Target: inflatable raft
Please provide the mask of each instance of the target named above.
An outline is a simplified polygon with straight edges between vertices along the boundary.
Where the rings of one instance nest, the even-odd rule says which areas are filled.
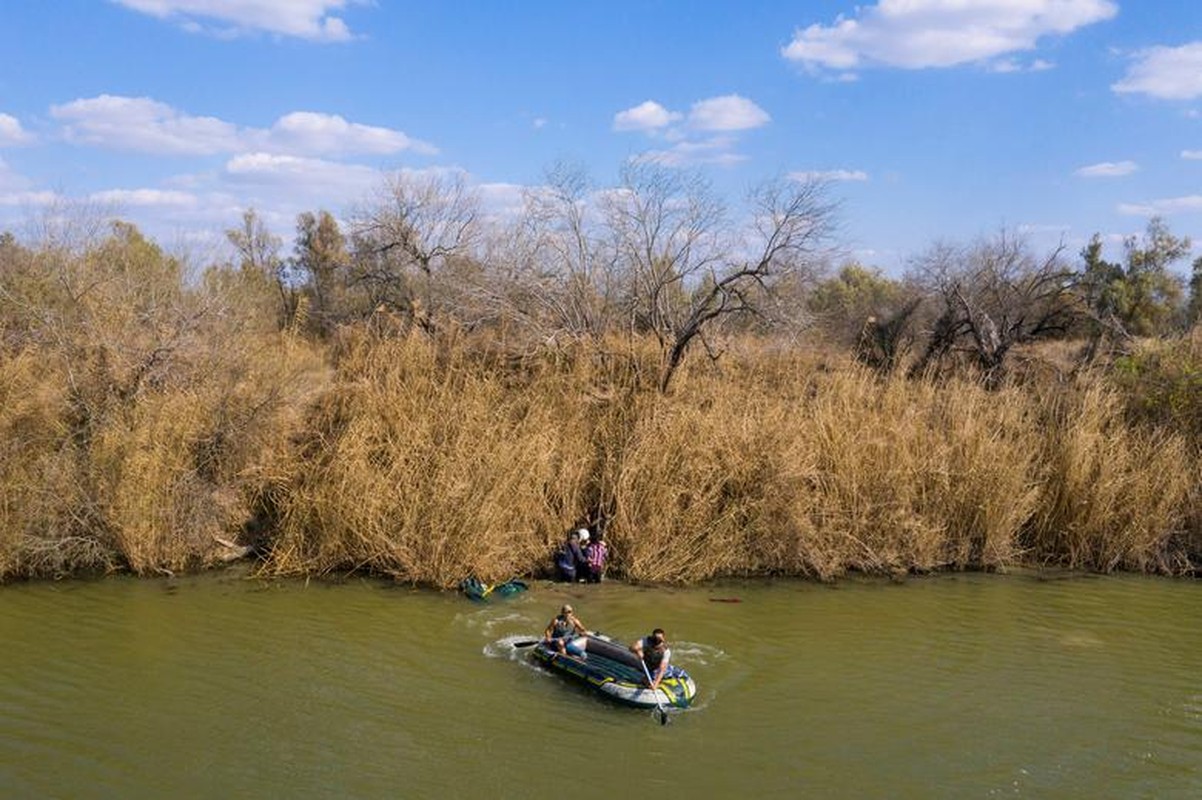
[[[551,670],[561,672],[589,686],[604,695],[624,704],[642,708],[655,708],[659,706],[685,708],[691,704],[696,692],[694,681],[683,669],[670,664],[656,691],[649,689],[639,658],[624,645],[602,634],[594,632],[588,636],[584,656],[562,655],[553,647],[540,642],[531,649],[531,658]]]

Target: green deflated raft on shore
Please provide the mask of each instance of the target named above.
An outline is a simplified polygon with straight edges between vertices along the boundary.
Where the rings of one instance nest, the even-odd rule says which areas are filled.
[[[528,587],[526,583],[516,578],[498,584],[488,585],[473,576],[460,581],[459,588],[469,599],[478,602],[485,602],[492,598],[507,598],[526,591]]]
[[[551,670],[564,673],[620,703],[641,708],[655,708],[659,706],[686,708],[691,704],[696,693],[696,687],[691,677],[681,668],[669,665],[657,690],[653,691],[648,686],[640,659],[625,646],[602,634],[592,633],[588,637],[584,656],[559,654],[557,649],[540,641],[531,649],[531,657],[538,663]]]

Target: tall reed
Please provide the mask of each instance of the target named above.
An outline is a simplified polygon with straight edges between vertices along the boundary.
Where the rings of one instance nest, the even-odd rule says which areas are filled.
[[[464,348],[444,348],[417,334],[400,339],[364,339],[351,345],[339,363],[335,382],[313,411],[294,472],[280,489],[281,527],[268,567],[278,573],[325,573],[342,570],[368,569],[408,581],[449,587],[470,573],[489,580],[527,572],[542,562],[565,528],[582,513],[582,492],[593,457],[578,391],[563,373],[539,380],[540,393],[509,385],[504,374],[472,360]]]
[[[1179,534],[1197,481],[1196,465],[1179,440],[1127,427],[1113,397],[1091,389],[1078,404],[1049,415],[1039,395],[1014,387],[988,392],[973,382],[884,380],[850,363],[766,352],[713,367],[686,367],[668,395],[656,391],[642,351],[577,347],[514,362],[425,337],[383,338],[359,335],[341,357],[335,381],[314,408],[292,468],[276,482],[281,524],[269,568],[283,574],[368,569],[415,582],[449,587],[471,572],[487,580],[548,571],[551,554],[567,528],[603,516],[616,574],[639,582],[689,582],[730,575],[803,575],[829,579],[851,570],[883,574],[932,569],[998,569],[1035,559],[1094,569],[1186,569],[1189,556]],[[1147,464],[1165,485],[1155,492]]]
[[[792,375],[793,391],[777,393],[783,374],[770,371],[741,380],[685,377],[672,398],[664,399],[640,425],[619,477],[617,537],[633,578],[657,581],[689,581],[730,574],[797,574],[831,578],[849,570],[883,573],[951,566],[984,568],[1003,566],[1013,560],[1017,535],[1036,498],[1030,479],[1032,436],[1023,425],[1022,406],[1012,397],[1004,400],[968,385],[940,387],[897,380],[884,382],[846,363],[831,373],[806,372],[814,367],[794,358],[776,367]]]
[[[1030,526],[1031,555],[1039,561],[1107,572],[1117,569],[1177,572],[1186,568],[1189,553],[1171,545],[1184,530],[1192,502],[1196,503],[1201,473],[1182,436],[1163,430],[1134,426],[1126,421],[1122,397],[1109,389],[1093,386],[1078,394],[1059,393],[1047,407],[1039,480],[1040,498]]]

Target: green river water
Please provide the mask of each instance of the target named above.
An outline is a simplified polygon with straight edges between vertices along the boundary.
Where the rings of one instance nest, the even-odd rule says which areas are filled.
[[[364,580],[336,584],[263,582],[227,573],[167,580],[113,580],[0,586],[0,798],[603,798],[645,796],[661,798],[1202,798],[1202,583],[1134,577],[943,576],[898,582],[849,580],[830,586],[795,581],[740,583],[685,589],[534,584],[524,595],[491,603]],[[563,600],[571,600],[586,625],[626,640],[662,625],[674,645],[674,661],[695,676],[698,704],[659,726],[653,712],[623,708],[531,666],[513,642],[536,635]]]

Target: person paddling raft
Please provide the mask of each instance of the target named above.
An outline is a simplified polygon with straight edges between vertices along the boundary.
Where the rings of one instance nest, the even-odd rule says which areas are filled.
[[[586,650],[588,630],[575,614],[571,604],[564,604],[561,608],[560,613],[552,619],[545,630],[543,641],[549,646],[554,646],[561,655],[569,653],[584,659]]]
[[[651,634],[636,641],[630,646],[630,650],[643,661],[647,669],[647,673],[650,679],[648,686],[652,689],[657,689],[668,668],[669,664],[671,651],[667,644],[664,630],[656,627]]]

